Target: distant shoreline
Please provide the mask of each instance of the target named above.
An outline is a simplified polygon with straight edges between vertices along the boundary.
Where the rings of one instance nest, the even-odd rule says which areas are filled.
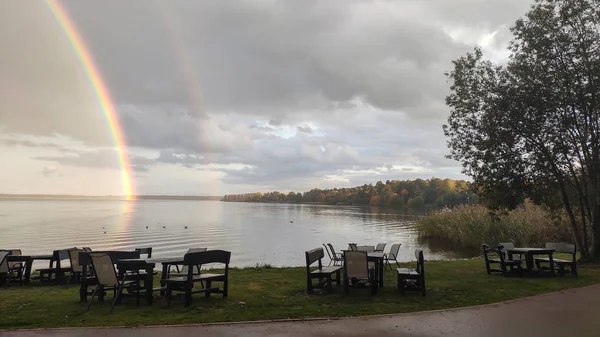
[[[111,195],[103,196],[70,195],[39,194],[0,194],[0,199],[25,199],[29,198],[36,199],[66,199],[97,200],[123,200],[127,198],[124,196],[115,196]],[[135,200],[214,200],[218,201],[223,199],[223,196],[192,196],[170,195],[139,195],[135,196]]]

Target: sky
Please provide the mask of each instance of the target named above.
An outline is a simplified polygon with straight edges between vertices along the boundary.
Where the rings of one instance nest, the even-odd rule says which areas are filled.
[[[458,162],[444,158],[448,151],[442,129],[450,110],[443,104],[450,86],[443,72],[451,70],[453,60],[481,45],[487,57],[501,64],[508,56],[506,48],[511,38],[509,28],[529,7],[533,0],[281,0],[168,0],[113,0],[91,1],[66,0],[60,1],[87,46],[107,88],[125,138],[130,174],[137,194],[208,195],[272,191],[304,191],[314,188],[348,187],[394,179],[439,178],[465,179]],[[0,193],[34,193],[100,195],[122,195],[124,190],[115,143],[91,82],[65,34],[44,1],[0,1]]]

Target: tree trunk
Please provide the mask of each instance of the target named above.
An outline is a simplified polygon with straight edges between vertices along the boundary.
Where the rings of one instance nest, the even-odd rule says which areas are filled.
[[[591,222],[592,230],[592,240],[593,244],[592,251],[592,257],[594,261],[600,261],[600,203],[596,202],[593,207],[593,217]]]

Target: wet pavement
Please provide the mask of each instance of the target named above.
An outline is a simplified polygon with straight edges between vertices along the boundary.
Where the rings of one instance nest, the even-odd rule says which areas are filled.
[[[362,336],[429,337],[448,336],[471,337],[499,337],[542,336],[546,337],[583,336],[600,336],[600,285],[595,285],[508,302],[482,306],[439,311],[406,314],[325,320],[270,322],[204,325],[170,326],[135,328],[85,328],[11,331],[0,332],[1,337],[82,336],[90,337],[111,336],[119,337],[158,336],[178,337],[201,336],[221,337],[238,336],[250,337],[267,336]]]

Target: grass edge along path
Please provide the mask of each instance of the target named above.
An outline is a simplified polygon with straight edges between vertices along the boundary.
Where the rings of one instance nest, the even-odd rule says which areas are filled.
[[[385,272],[385,287],[376,295],[370,298],[366,289],[352,289],[349,295],[343,296],[340,288],[334,287],[334,293],[325,295],[306,295],[305,268],[255,268],[231,269],[229,297],[224,300],[218,293],[207,299],[201,294],[194,295],[192,305],[186,309],[181,300],[175,298],[169,308],[156,292],[154,304],[149,307],[142,298],[140,307],[135,306],[135,298],[125,298],[113,313],[109,313],[112,295],[108,295],[104,304],[94,302],[89,313],[84,313],[86,304],[78,302],[78,286],[12,286],[7,289],[0,288],[0,330],[69,327],[129,326],[212,323],[262,320],[357,316],[402,313],[455,308],[493,303],[578,287],[600,283],[600,265],[579,265],[579,277],[513,277],[505,278],[500,275],[486,275],[483,259],[445,261],[429,261],[425,263],[426,280],[428,292],[426,298],[417,293],[400,294],[396,286],[396,270]],[[414,266],[411,262],[402,266]]]

